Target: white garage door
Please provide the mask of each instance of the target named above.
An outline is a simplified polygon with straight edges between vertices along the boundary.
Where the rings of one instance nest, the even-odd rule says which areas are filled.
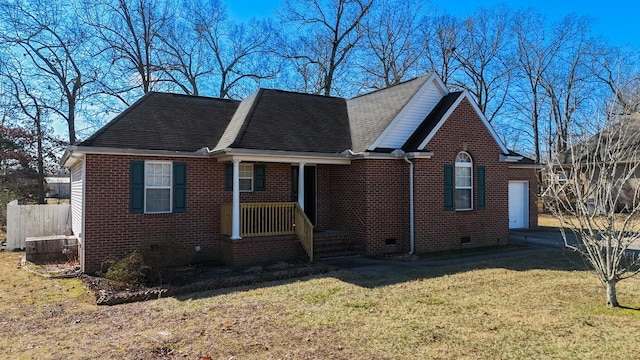
[[[509,181],[509,228],[528,228],[529,224],[528,223],[529,185],[527,181]]]

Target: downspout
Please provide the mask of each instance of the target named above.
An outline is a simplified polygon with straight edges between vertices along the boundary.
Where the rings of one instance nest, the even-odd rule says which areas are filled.
[[[409,223],[410,229],[410,248],[409,255],[414,255],[414,174],[413,176],[414,170],[414,165],[412,161],[411,161],[405,156],[403,160],[409,164],[409,210],[410,214],[409,218],[410,224]]]

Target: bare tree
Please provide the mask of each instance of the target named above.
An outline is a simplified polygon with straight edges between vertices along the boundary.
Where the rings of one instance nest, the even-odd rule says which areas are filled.
[[[453,54],[462,44],[461,31],[460,29],[462,25],[458,19],[448,14],[441,14],[435,13],[426,17],[422,21],[421,34],[423,41],[424,50],[425,57],[423,66],[429,71],[435,71],[443,81],[446,86],[452,83],[454,74],[458,72],[460,64],[454,59]]]
[[[632,116],[621,116],[613,121],[608,121],[603,129],[589,139],[572,144],[565,153],[558,155],[548,170],[550,175],[549,184],[544,193],[553,213],[561,221],[561,230],[566,246],[582,255],[602,282],[606,290],[606,303],[610,308],[619,306],[616,290],[617,282],[640,273],[640,257],[628,251],[631,245],[640,241],[640,182],[638,178],[640,162],[640,115],[636,113]],[[575,234],[576,241],[571,241],[567,235],[568,231]],[[617,212],[623,208],[625,212]]]
[[[543,118],[548,118],[545,113],[548,101],[543,85],[549,68],[557,58],[558,53],[563,45],[567,40],[564,32],[556,33],[554,37],[547,30],[547,26],[542,15],[528,9],[515,14],[512,24],[512,30],[517,42],[517,61],[518,65],[515,76],[520,78],[519,87],[513,88],[510,99],[515,105],[519,112],[523,113],[527,119],[527,123],[531,130],[531,139],[534,150],[534,155],[537,162],[542,160],[541,152],[542,138],[541,134],[544,130]]]
[[[42,96],[37,93],[37,89],[32,89],[25,80],[25,76],[21,68],[16,67],[6,69],[4,77],[12,87],[13,103],[19,114],[27,119],[28,124],[22,127],[33,129],[36,146],[37,192],[37,199],[40,204],[44,204],[45,188],[45,174],[44,163],[45,153],[44,146],[45,128],[44,123],[46,116],[47,107],[42,102]]]
[[[187,6],[192,4],[185,2],[180,7],[181,11],[174,18],[170,19],[159,39],[161,46],[159,50],[161,62],[165,64],[160,70],[167,82],[171,83],[180,89],[183,93],[198,96],[205,80],[214,72],[211,63],[204,39],[193,26],[191,8]],[[215,12],[211,12],[209,16],[215,16]]]
[[[635,51],[631,51],[614,47],[607,44],[599,43],[594,53],[591,72],[614,94],[614,99],[608,112],[612,115],[628,114],[640,111],[640,58]]]
[[[280,67],[272,61],[273,47],[276,31],[269,21],[252,19],[247,23],[235,23],[228,20],[225,7],[217,0],[205,2],[192,2],[189,14],[192,27],[204,45],[206,53],[210,59],[215,83],[218,85],[217,96],[222,98],[246,95],[246,91],[240,90],[243,83],[249,80],[257,82],[275,77]],[[235,90],[239,94],[234,94]]]
[[[414,0],[408,1],[385,0],[374,3],[369,15],[363,21],[363,40],[360,44],[361,49],[358,66],[364,72],[366,88],[380,89],[394,85],[404,80],[408,72],[415,69],[422,52],[419,34],[419,20],[418,15],[421,11],[422,2]]]
[[[91,65],[87,62],[85,49],[88,37],[86,32],[71,21],[73,10],[67,5],[57,2],[38,0],[29,2],[19,1],[6,2],[0,5],[1,32],[0,39],[9,52],[20,53],[29,60],[32,82],[23,77],[25,87],[47,87],[48,92],[40,93],[39,105],[52,111],[62,118],[67,124],[69,144],[76,142],[76,117],[79,104],[83,98],[82,90],[96,80]]]
[[[373,4],[373,0],[306,0],[302,1],[287,1],[281,16],[284,21],[284,27],[292,30],[295,38],[283,42],[283,49],[281,53],[284,58],[295,62],[294,66],[303,83],[303,90],[327,96],[333,95],[335,88],[335,83],[342,67],[347,62],[352,51],[362,37],[361,23]]]
[[[128,104],[127,92],[138,88],[144,93],[151,91],[160,81],[162,70],[166,64],[159,63],[159,36],[163,32],[168,20],[172,16],[168,4],[163,1],[141,0],[101,0],[99,1],[85,1],[83,5],[85,9],[84,21],[95,33],[100,51],[98,55],[102,55],[104,63],[113,65],[105,74],[111,74],[101,83],[105,92]]]
[[[491,122],[500,111],[505,102],[509,90],[514,63],[510,57],[509,47],[508,25],[511,20],[511,11],[502,5],[491,9],[481,9],[463,21],[461,45],[451,54],[460,65],[460,69],[466,75],[453,77],[457,86],[468,90],[474,97],[479,107],[487,118]]]
[[[595,80],[589,67],[593,53],[593,44],[589,38],[590,28],[589,19],[572,16],[568,16],[555,25],[554,36],[565,39],[562,44],[553,64],[546,69],[546,74],[542,83],[549,100],[551,115],[553,122],[549,135],[554,137],[549,139],[550,144],[554,144],[556,152],[562,152],[566,150],[571,127],[575,125],[574,116],[590,98],[589,94],[594,91]]]

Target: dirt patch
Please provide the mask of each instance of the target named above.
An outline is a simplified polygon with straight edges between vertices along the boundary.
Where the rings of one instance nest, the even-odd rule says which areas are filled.
[[[155,286],[131,286],[127,284],[110,281],[104,278],[84,274],[79,277],[89,286],[95,296],[97,305],[112,305],[157,299],[191,293],[218,289],[235,287],[324,273],[331,271],[336,269],[328,265],[307,263],[295,264],[281,262],[265,266],[257,266],[249,268],[231,268],[222,266],[204,265],[197,265],[163,270],[163,278],[166,284]]]

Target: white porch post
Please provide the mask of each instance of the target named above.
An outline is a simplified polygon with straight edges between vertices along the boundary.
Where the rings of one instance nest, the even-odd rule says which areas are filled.
[[[302,210],[304,210],[305,206],[304,201],[304,167],[305,163],[299,163],[298,182],[298,202]]]
[[[233,192],[232,209],[232,232],[231,239],[236,240],[241,239],[240,232],[240,200],[239,177],[239,168],[240,160],[233,160],[233,174],[232,188]]]

